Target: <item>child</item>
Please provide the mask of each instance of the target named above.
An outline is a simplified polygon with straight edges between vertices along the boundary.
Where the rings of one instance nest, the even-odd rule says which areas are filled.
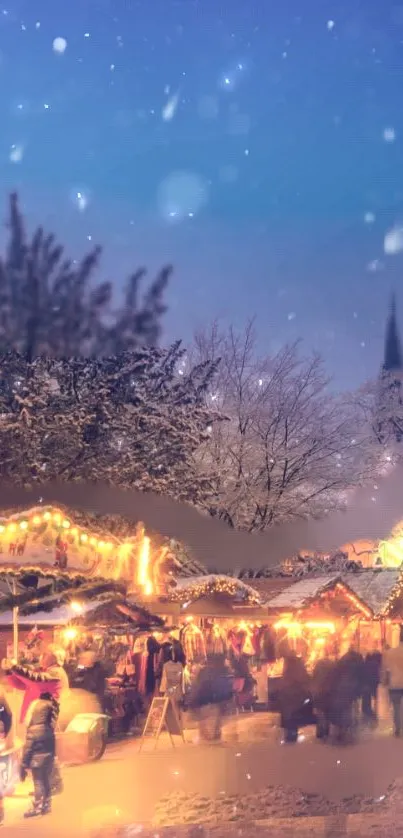
[[[33,703],[27,729],[26,738],[22,759],[21,770],[21,779],[24,783],[28,770],[31,770],[34,784],[34,799],[33,808],[26,813],[25,817],[33,817],[47,814],[51,808],[51,782],[56,750],[55,728],[59,711],[59,704],[50,693],[42,692],[39,699]]]

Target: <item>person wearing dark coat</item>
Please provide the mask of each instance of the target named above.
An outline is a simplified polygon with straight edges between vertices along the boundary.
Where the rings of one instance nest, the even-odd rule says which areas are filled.
[[[310,679],[302,659],[293,653],[289,653],[284,659],[284,667],[279,688],[279,700],[281,716],[281,725],[284,731],[284,741],[289,744],[297,743],[298,737],[298,729],[307,722],[309,709],[312,708]]]
[[[377,723],[377,693],[381,678],[382,660],[382,656],[379,651],[375,650],[366,655],[363,668],[362,711],[364,718],[373,723]]]
[[[199,722],[199,732],[201,740],[220,742],[222,734],[222,721],[226,705],[233,699],[233,684],[230,672],[226,665],[224,656],[216,654],[208,656],[207,664],[201,668],[193,684],[188,701],[188,706],[195,712]]]
[[[312,689],[313,701],[317,719],[316,730],[316,737],[321,740],[325,740],[329,737],[330,729],[330,709],[332,697],[334,673],[336,664],[331,659],[323,658],[318,661],[314,669],[312,676]]]
[[[353,647],[335,664],[329,711],[329,720],[335,727],[337,731],[337,739],[341,742],[351,741],[356,726],[355,707],[362,695],[363,685],[363,668],[364,664],[362,656]]]
[[[82,654],[77,667],[71,679],[71,687],[77,689],[83,690],[97,696],[101,706],[104,710],[107,673],[102,661],[98,660],[94,652],[89,651]]]
[[[34,784],[34,800],[32,809],[25,813],[25,817],[33,817],[47,814],[51,807],[51,794],[52,774],[56,751],[56,740],[55,731],[59,710],[59,706],[52,693],[42,692],[39,699],[33,704],[27,730],[20,771],[21,781],[25,781],[28,771],[31,770]]]

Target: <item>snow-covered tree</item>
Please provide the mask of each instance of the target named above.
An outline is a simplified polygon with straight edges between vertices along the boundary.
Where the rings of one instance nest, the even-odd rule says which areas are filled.
[[[162,493],[198,505],[206,505],[214,481],[213,470],[207,477],[197,470],[194,457],[198,448],[207,437],[213,418],[204,396],[214,370],[213,364],[198,365],[184,375],[178,376],[177,371],[183,352],[178,343],[167,350],[151,348],[103,359],[83,359],[61,360],[41,357],[31,362],[13,352],[0,358],[0,476],[19,484],[28,485],[58,479],[72,481],[98,481],[118,486]]]
[[[94,285],[93,276],[100,262],[101,250],[98,246],[77,265],[65,257],[63,249],[52,235],[45,234],[40,227],[29,240],[18,204],[17,196],[13,194],[10,199],[9,237],[4,256],[0,260],[0,354],[13,350],[32,359],[42,354],[52,357],[105,357],[144,346],[156,345],[161,331],[161,318],[166,309],[163,298],[171,270],[169,266],[163,269],[141,297],[140,288],[146,273],[144,269],[138,270],[129,278],[121,305],[116,311],[113,306],[111,281]]]
[[[227,521],[231,526],[249,531],[263,531],[275,523],[305,516],[317,516],[344,505],[350,490],[370,475],[373,467],[372,456],[368,449],[368,428],[358,426],[356,405],[352,400],[334,395],[329,388],[321,359],[317,355],[301,359],[297,345],[286,346],[274,356],[258,357],[253,322],[240,335],[232,329],[223,332],[216,323],[210,331],[198,334],[189,356],[201,360],[222,358],[208,397],[210,406],[219,409],[228,420],[213,424],[209,440],[198,450],[199,468],[206,476],[213,467],[218,471],[215,500],[209,507],[209,512]]]

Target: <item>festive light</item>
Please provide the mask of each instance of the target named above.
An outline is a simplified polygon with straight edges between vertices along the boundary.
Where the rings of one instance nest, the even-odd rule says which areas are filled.
[[[77,601],[72,601],[70,604],[71,609],[76,613],[78,614],[82,613],[83,609],[83,606]]]
[[[145,595],[150,596],[153,592],[153,585],[150,576],[150,538],[144,535],[141,543],[138,566],[137,577],[137,583],[142,588]]]
[[[207,596],[222,595],[237,599],[241,597],[244,602],[258,606],[262,604],[259,594],[253,588],[234,578],[218,575],[210,575],[205,577],[200,577],[195,580],[189,579],[189,584],[184,585],[177,588],[170,592],[170,600],[183,603],[192,602],[196,600]]]
[[[55,549],[59,549],[56,538],[62,538],[59,542],[61,550],[65,550],[69,560],[69,551],[88,548],[94,550],[94,556],[85,555],[85,563],[92,573],[118,579],[125,575],[129,577],[135,575],[135,588],[138,584],[137,577],[138,560],[134,561],[135,567],[133,571],[134,550],[139,556],[143,581],[140,586],[145,596],[150,596],[154,590],[154,580],[159,579],[164,572],[164,565],[170,554],[167,546],[151,547],[151,543],[142,526],[137,527],[136,531],[126,538],[109,534],[109,540],[101,533],[92,532],[75,525],[64,509],[49,507],[34,508],[19,516],[17,512],[8,519],[0,517],[0,534],[9,541],[8,545],[2,545],[2,553],[6,552],[3,546],[9,547],[8,553],[13,556],[26,556],[22,563],[29,564],[30,541],[25,535],[42,525],[44,530],[43,535],[49,545],[49,539],[54,538]],[[20,531],[24,532],[24,540],[20,539]],[[110,556],[111,550],[115,550],[115,555]],[[65,535],[61,536],[61,531],[65,531]],[[95,550],[101,554],[95,555]],[[11,563],[14,567],[15,560]]]
[[[75,639],[77,637],[78,633],[77,629],[70,627],[71,628],[66,628],[63,632],[63,636],[66,641],[70,641]]]

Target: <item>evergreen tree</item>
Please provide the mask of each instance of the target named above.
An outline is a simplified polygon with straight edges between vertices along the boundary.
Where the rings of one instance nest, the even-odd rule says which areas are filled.
[[[9,237],[4,257],[0,259],[0,356],[12,350],[31,360],[41,355],[57,358],[110,356],[139,347],[157,345],[161,329],[161,318],[166,310],[163,297],[171,271],[171,267],[164,267],[141,298],[140,287],[147,272],[143,269],[137,270],[128,280],[121,309],[113,310],[112,285],[109,281],[94,286],[93,275],[99,264],[102,249],[97,247],[87,254],[77,266],[65,257],[63,247],[56,242],[55,237],[39,228],[29,240],[16,193],[10,196]]]

